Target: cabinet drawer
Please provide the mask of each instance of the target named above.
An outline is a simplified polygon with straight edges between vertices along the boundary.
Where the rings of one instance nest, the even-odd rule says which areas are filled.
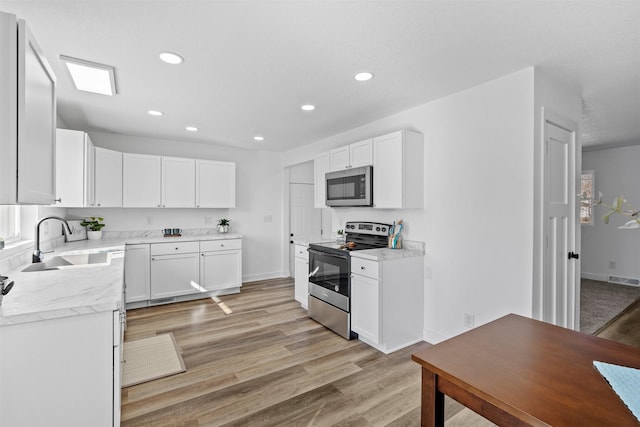
[[[351,270],[353,274],[357,274],[361,275],[375,279],[379,279],[379,265],[377,261],[369,260],[353,257],[351,259]]]
[[[200,252],[219,251],[227,250],[242,249],[242,243],[241,239],[223,239],[219,240],[201,241],[200,244]]]
[[[297,244],[295,246],[295,257],[302,258],[308,260],[308,251],[306,246]]]
[[[152,244],[150,249],[151,255],[175,254],[182,253],[195,253],[199,252],[199,246],[198,242],[175,242],[173,243],[157,243]]]

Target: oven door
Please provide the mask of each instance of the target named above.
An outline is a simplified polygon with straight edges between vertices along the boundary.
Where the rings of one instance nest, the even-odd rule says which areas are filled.
[[[341,256],[328,253],[309,248],[309,290],[310,294],[342,309],[348,312],[349,308],[350,284],[350,258],[348,254]]]

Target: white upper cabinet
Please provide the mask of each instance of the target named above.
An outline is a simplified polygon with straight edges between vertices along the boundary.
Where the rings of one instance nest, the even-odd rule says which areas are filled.
[[[63,207],[89,207],[94,206],[94,148],[90,138],[85,132],[75,130],[57,129],[56,156],[56,206]]]
[[[350,164],[349,145],[330,150],[330,170],[332,171],[343,170],[349,168]]]
[[[23,20],[18,20],[15,15],[0,12],[0,153],[0,204],[53,204],[55,197],[55,159],[56,117],[55,76],[36,40]]]
[[[196,207],[201,208],[231,208],[235,207],[235,173],[236,165],[232,162],[226,162],[206,160],[196,160]]]
[[[196,189],[195,178],[195,167],[196,161],[193,159],[169,157],[162,157],[162,207],[191,208],[195,207],[195,193]]]
[[[385,135],[373,139],[373,176],[374,188],[373,195],[375,208],[423,208],[424,202],[424,150],[422,134],[406,130],[402,130]]]
[[[325,174],[330,171],[330,153],[326,152],[316,156],[314,159],[315,200],[314,205],[315,208],[326,208],[326,187]]]
[[[95,147],[95,206],[100,207],[122,207],[123,162],[122,158],[123,156],[121,152],[102,148],[100,147]]]
[[[372,139],[370,138],[352,144],[334,149],[330,151],[330,171],[335,171],[364,166],[373,165]]]
[[[370,165],[373,165],[372,137],[349,145],[350,163],[350,167],[353,168]]]
[[[161,207],[161,156],[123,153],[123,207]]]

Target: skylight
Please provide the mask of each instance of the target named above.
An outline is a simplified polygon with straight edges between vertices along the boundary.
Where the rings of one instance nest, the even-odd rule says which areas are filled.
[[[112,96],[116,94],[115,77],[114,67],[107,65],[101,64],[61,55],[60,58],[65,65],[65,69],[69,75],[77,90]]]

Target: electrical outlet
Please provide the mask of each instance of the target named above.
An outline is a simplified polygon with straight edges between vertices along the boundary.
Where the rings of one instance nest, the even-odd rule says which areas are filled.
[[[468,328],[473,328],[474,326],[475,319],[475,315],[473,314],[465,313],[464,316],[464,326]]]
[[[213,224],[213,217],[209,216],[207,216],[203,219],[205,219],[205,224]]]
[[[153,223],[153,216],[146,216],[146,221],[147,225],[152,225]]]
[[[608,268],[612,270],[615,270],[616,268],[616,262],[614,261],[609,261],[608,264]]]
[[[264,217],[264,221],[265,223],[269,223],[272,222],[273,218],[272,220],[272,215],[267,215],[265,216]]]
[[[49,222],[47,221],[45,221],[43,225],[43,233],[44,235],[48,235],[49,231]]]

